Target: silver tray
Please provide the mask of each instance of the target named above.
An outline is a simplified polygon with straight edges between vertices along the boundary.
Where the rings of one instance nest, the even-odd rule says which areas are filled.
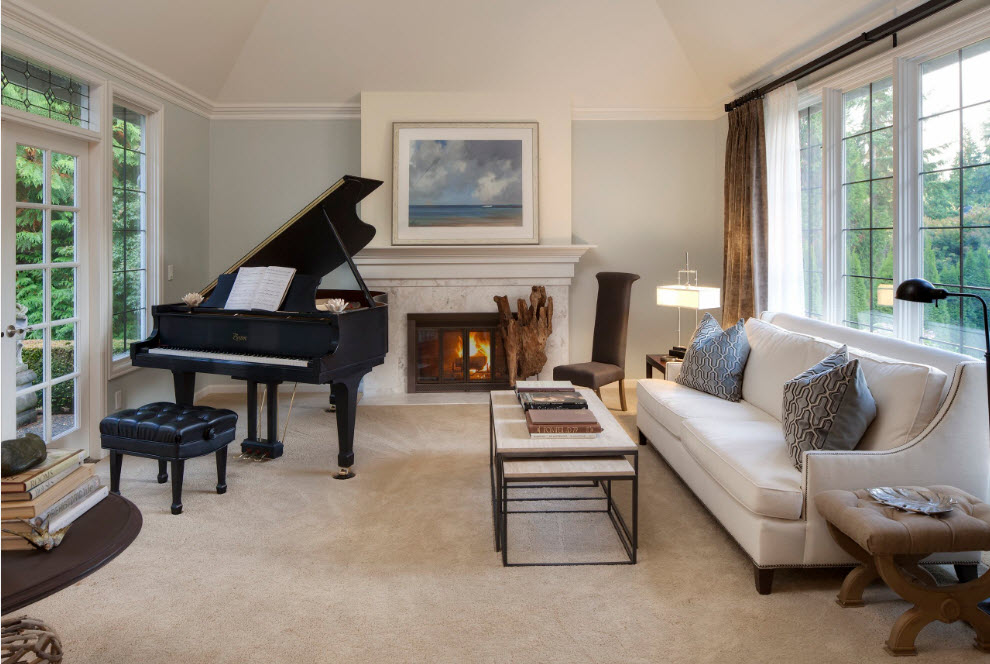
[[[877,502],[906,511],[929,515],[937,515],[950,512],[956,502],[953,498],[932,490],[920,490],[909,487],[879,487],[868,489],[868,492]]]

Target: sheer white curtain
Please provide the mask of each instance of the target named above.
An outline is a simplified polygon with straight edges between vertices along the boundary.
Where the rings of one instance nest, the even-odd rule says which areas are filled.
[[[764,100],[767,155],[768,234],[768,277],[767,302],[769,310],[803,315],[805,310],[800,195],[800,141],[798,121],[798,91],[795,83],[789,83],[769,93]]]

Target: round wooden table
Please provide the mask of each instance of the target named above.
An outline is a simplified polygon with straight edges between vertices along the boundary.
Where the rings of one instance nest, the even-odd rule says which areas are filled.
[[[130,545],[142,528],[142,515],[134,504],[119,495],[110,494],[71,525],[61,545],[49,552],[39,551],[4,551],[0,557],[0,580],[2,584],[0,610],[4,614],[15,611],[51,595],[75,583],[104,566]]]

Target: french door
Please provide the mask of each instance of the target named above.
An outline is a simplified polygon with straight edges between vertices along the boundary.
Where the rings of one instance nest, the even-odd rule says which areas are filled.
[[[0,271],[2,275],[0,294],[0,434],[4,440],[33,431],[51,446],[89,449],[89,351],[90,280],[87,255],[88,144],[82,140],[6,121],[2,128],[2,231],[0,235]]]

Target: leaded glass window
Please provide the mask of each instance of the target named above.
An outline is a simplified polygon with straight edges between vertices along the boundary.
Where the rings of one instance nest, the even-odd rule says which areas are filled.
[[[2,56],[2,73],[0,79],[2,86],[2,105],[83,128],[89,128],[89,86],[71,76],[4,52]]]
[[[805,290],[804,297],[806,316],[818,319],[824,319],[823,222],[822,205],[822,104],[818,103],[799,112],[801,188],[802,212],[802,254]]]
[[[112,136],[113,140],[112,230],[112,350],[114,359],[126,356],[131,343],[145,338],[147,295],[147,247],[146,118],[144,114],[115,103],[113,110]]]

